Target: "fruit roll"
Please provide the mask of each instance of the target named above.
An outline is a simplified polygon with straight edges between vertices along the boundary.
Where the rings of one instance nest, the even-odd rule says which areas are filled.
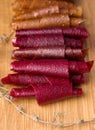
[[[43,47],[33,48],[17,49],[12,52],[12,58],[15,59],[50,59],[48,58],[53,59],[59,59],[57,58],[62,59],[66,58],[69,59],[83,60],[84,59],[86,55],[88,50],[86,49],[73,49],[63,46],[52,46],[54,47],[48,46],[50,47]]]
[[[50,28],[36,29],[30,29],[20,30],[16,30],[16,37],[21,36],[23,36],[30,35],[28,36],[32,35],[36,35],[47,34],[51,34],[49,35],[54,34],[60,34],[60,33],[69,38],[69,37],[78,38],[76,37],[81,38],[88,38],[89,34],[87,29],[83,27],[70,27],[66,28],[60,27],[62,28],[55,27],[54,28]]]
[[[61,34],[50,34],[52,35],[48,34],[43,34],[45,35],[41,34],[42,35],[36,34],[38,35],[34,35],[30,36],[32,35],[26,36],[28,35],[24,36],[26,35],[21,36],[17,36],[17,37],[16,39],[12,39],[12,44],[14,47],[27,48],[33,48],[46,47],[50,46],[51,47],[56,46],[60,46],[71,47],[73,50],[73,48],[80,49],[78,48],[82,49],[83,47],[83,40],[79,39],[77,39],[65,37]]]
[[[84,74],[70,75],[70,79],[66,79],[58,77],[47,76],[43,75],[38,75],[28,74],[24,74],[17,73],[15,74],[10,74],[7,76],[1,79],[1,81],[3,84],[7,84],[16,85],[24,87],[31,87],[32,84],[48,84],[52,85],[55,84],[62,83],[67,80],[70,80],[73,84],[77,85],[81,84],[85,82],[85,79]]]
[[[77,74],[90,72],[91,69],[93,65],[93,61],[86,62],[82,61],[69,61],[65,59],[58,59],[54,60],[48,59],[46,60],[27,60],[19,61],[15,61],[11,63],[11,70],[16,71],[14,72],[25,73],[40,74],[42,74],[50,76],[57,76],[65,78],[69,78],[69,73]]]
[[[12,7],[13,11],[17,14],[16,15],[20,12],[20,13],[25,12],[28,10],[31,11],[29,10],[37,9],[41,8],[39,9],[47,7],[51,5],[55,5],[55,4],[59,6],[61,9],[64,8],[72,9],[72,8],[76,7],[75,4],[71,3],[73,2],[59,1],[52,1],[48,0],[50,1],[44,0],[45,1],[41,0],[40,1],[36,0],[31,0],[33,1],[28,0],[24,1],[26,0],[22,1],[17,1],[17,0],[12,3]],[[39,1],[41,3],[39,6]]]
[[[33,85],[33,88],[23,88],[17,89],[19,88],[13,88],[10,93],[10,96],[16,98],[23,98],[21,97],[27,98],[31,98],[35,97],[36,98],[39,105],[43,105],[49,103],[53,103],[53,102],[68,98],[69,97],[81,96],[83,93],[82,89],[80,88],[73,88],[71,83],[67,82],[63,83],[65,84],[50,85],[46,84],[42,85]]]
[[[49,6],[39,9],[36,9],[31,11],[31,10],[27,12],[26,12],[23,14],[18,15],[17,17],[15,16],[13,17],[13,21],[20,21],[27,20],[31,19],[38,18],[50,15],[55,14],[68,14],[69,16],[80,17],[82,16],[82,7],[78,6],[80,7],[76,7],[69,10],[68,8],[63,8],[61,9],[57,6],[59,5],[54,5],[52,6],[53,5]]]
[[[28,29],[35,28],[33,29],[37,28],[41,28],[54,27],[58,26],[61,27],[59,26],[66,27],[70,26],[70,24],[74,24],[72,25],[77,24],[79,23],[80,25],[80,21],[83,19],[79,19],[78,17],[79,21],[77,20],[72,20],[70,23],[70,19],[68,15],[56,14],[55,14],[51,16],[47,16],[40,18],[29,20],[21,21],[17,21],[12,23],[12,28],[15,30],[26,29]],[[76,18],[71,18],[74,19]],[[78,23],[76,23],[77,21]]]
[[[12,23],[12,27],[14,30],[29,29],[33,28],[34,29],[38,29],[52,27],[57,27],[55,26],[60,27],[77,27],[84,23],[85,21],[85,19],[81,18],[71,18],[67,15],[57,14],[56,15],[48,16],[44,17],[31,20],[19,21],[14,22]]]

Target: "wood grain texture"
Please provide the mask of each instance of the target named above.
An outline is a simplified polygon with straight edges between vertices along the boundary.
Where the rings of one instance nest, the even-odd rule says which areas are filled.
[[[31,114],[31,113],[36,114],[43,119],[51,121],[55,114],[56,113],[64,112],[68,113],[67,119],[75,121],[75,120],[83,118],[86,119],[90,119],[94,117],[95,117],[95,69],[95,64],[91,72],[87,77],[86,83],[83,85],[82,86],[83,89],[85,94],[82,97],[70,99],[58,102],[53,104],[47,105],[42,107],[37,105],[36,100],[32,99],[15,100],[16,103],[19,104],[23,104],[24,108]],[[4,99],[0,100],[0,130],[39,130],[37,129],[44,130],[54,130],[55,128],[53,127],[40,124],[36,123],[35,122],[20,114],[8,103],[4,100],[2,100]],[[95,6],[95,0],[77,0],[77,3],[81,4],[83,6],[84,12],[84,16],[87,20],[85,24],[85,25],[88,29],[90,33],[90,36],[85,46],[87,46],[89,49],[89,53],[87,56],[87,60],[94,60],[95,58],[95,10],[94,12]],[[10,25],[12,13],[11,8],[11,4],[12,0],[0,0],[0,35],[2,35],[4,33],[9,34],[11,30]],[[10,41],[8,44],[4,44],[0,45],[0,79],[9,73],[10,73],[11,51],[12,53],[13,48]],[[95,129],[95,125],[91,124],[84,124],[86,125],[77,126],[64,129],[65,130],[93,130]],[[60,128],[56,128],[56,130],[61,130]],[[10,88],[10,86],[6,85],[6,87]]]

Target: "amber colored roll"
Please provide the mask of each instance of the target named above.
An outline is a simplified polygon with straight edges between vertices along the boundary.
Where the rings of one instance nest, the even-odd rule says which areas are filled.
[[[58,5],[52,5],[54,6],[51,5],[40,9],[39,8],[31,11],[32,12],[25,13],[13,18],[13,21],[22,20],[26,20],[34,18],[39,18],[43,16],[55,14],[57,13],[58,14],[59,13],[59,9]]]
[[[12,5],[13,11],[18,12],[22,10],[28,10],[40,8],[40,9],[47,6],[57,4],[59,6],[61,7],[59,8],[70,8],[68,9],[75,7],[75,5],[71,2],[64,1],[52,0],[43,0],[45,1],[41,0],[18,0],[20,1],[16,0],[15,0],[13,4]],[[42,4],[39,4],[40,3]]]
[[[23,21],[17,21],[12,23],[12,28],[15,30],[28,29],[32,29],[30,28],[34,29],[41,28],[56,27],[56,26],[59,27],[76,27],[85,22],[85,20],[81,18],[71,18],[67,15],[57,14],[56,15],[48,16],[36,19]]]
[[[78,6],[79,7],[71,8],[70,10],[67,8],[63,8],[61,9],[57,6],[59,5],[55,5],[51,6],[50,4],[50,6],[39,9],[37,9],[27,12],[23,14],[17,15],[19,16],[14,16],[13,21],[24,20],[26,20],[36,18],[40,18],[41,17],[50,15],[55,14],[68,14],[69,16],[80,17],[82,16],[82,7]]]
[[[17,30],[24,29],[39,28],[54,27],[59,26],[59,27],[63,26],[61,27],[66,27],[70,26],[70,19],[68,15],[63,15],[59,14],[61,15],[57,14],[55,15],[49,16],[37,19],[30,20],[24,21],[13,22],[12,25],[13,29]]]

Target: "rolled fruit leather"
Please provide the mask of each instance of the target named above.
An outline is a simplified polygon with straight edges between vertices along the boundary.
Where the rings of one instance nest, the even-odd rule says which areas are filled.
[[[84,41],[80,40],[79,41],[79,37],[81,38],[87,38],[88,36],[88,32],[85,28],[81,28],[77,27],[79,28],[52,28],[42,29],[38,29],[22,30],[17,30],[16,33],[16,39],[13,39],[12,42],[13,46],[22,47],[20,48],[29,47],[27,48],[32,47],[34,48],[39,47],[43,47],[59,45],[62,46],[65,44],[66,47],[77,48],[82,48],[83,44],[83,42]],[[70,37],[78,37],[78,38],[78,39],[77,39],[71,38],[67,38]],[[64,34],[65,38],[63,36]]]
[[[55,14],[68,14],[70,16],[75,16],[73,17],[78,16],[80,16],[78,17],[82,16],[82,8],[80,7],[81,6],[72,8],[69,10],[68,8],[64,8],[60,9],[60,8],[57,4],[55,5],[51,5],[40,9],[40,8],[30,11],[23,13],[25,14],[21,14],[17,16],[15,16],[13,17],[13,21],[20,21],[27,20],[31,19],[38,18],[50,15]]]
[[[79,47],[80,49],[83,48],[83,40],[79,39],[77,39],[65,37],[64,38],[62,34],[50,34],[52,35],[48,34],[43,34],[45,35],[41,34],[42,35],[37,34],[39,35],[34,35],[30,36],[32,35],[26,36],[28,35],[24,36],[26,35],[21,36],[17,36],[16,39],[12,39],[12,44],[14,47],[27,48],[31,48],[46,47],[61,46],[69,47],[73,49],[74,48],[78,49]]]
[[[35,96],[35,98],[36,98],[39,105],[41,105],[53,102],[64,99],[69,97],[76,96],[80,96],[84,93],[83,92],[81,88],[74,88],[73,90],[72,85],[70,82],[66,81],[63,82],[65,83],[54,85],[50,85],[46,84],[42,85],[33,85],[33,88],[23,88],[19,89],[17,88],[13,88],[10,93],[10,97],[11,96],[15,98],[19,98],[23,97],[27,98],[31,98]]]
[[[61,59],[65,59],[66,58],[72,60],[70,59],[82,60],[84,59],[86,55],[88,50],[86,49],[73,49],[63,46],[55,46],[51,47],[52,46],[48,47],[43,47],[33,48],[17,49],[12,52],[12,58],[15,59],[48,59],[50,58],[55,59],[59,59],[57,58]]]
[[[11,63],[11,70],[16,71],[14,72],[25,73],[40,74],[42,74],[50,76],[57,76],[65,78],[69,78],[69,73],[76,74],[91,72],[90,71],[93,65],[93,61],[86,62],[82,61],[69,61],[65,59],[47,60],[49,59],[45,60],[27,60],[19,61],[15,61]]]
[[[55,84],[62,83],[67,80],[69,80],[69,79],[65,79],[60,77],[56,77],[41,75],[26,74],[15,73],[17,74],[10,74],[7,76],[1,79],[1,81],[3,84],[7,84],[18,85],[23,87],[27,87],[32,85],[33,84],[48,84],[52,85]],[[84,75],[82,74],[72,75],[71,73],[70,78],[70,80],[75,86],[75,84],[78,85],[82,83],[84,83],[85,79]]]
[[[78,20],[72,20],[70,23],[70,19],[68,15],[64,15],[60,14],[61,15],[57,14],[55,14],[51,16],[46,16],[44,17],[31,20],[19,21],[13,22],[12,24],[12,28],[15,30],[28,29],[35,28],[33,29],[37,28],[41,28],[54,27],[58,26],[59,28],[61,26],[66,27],[70,26],[71,23],[73,26],[73,22],[76,26],[76,24],[78,24],[78,25],[82,23],[84,21],[82,19],[78,18]],[[74,19],[76,18],[71,18]],[[77,21],[78,23],[76,23]]]
[[[38,9],[41,8],[39,9],[50,6],[51,5],[55,5],[55,4],[59,6],[61,8],[66,8],[71,9],[75,7],[75,5],[73,3],[64,1],[60,1],[54,0],[55,1],[51,0],[43,0],[45,1],[41,0],[30,0],[32,1],[28,0],[20,1],[15,0],[13,4],[12,5],[13,11],[17,12],[16,13],[20,12],[20,15],[22,11],[25,12],[28,10]],[[42,4],[39,4],[40,3]]]
[[[28,36],[35,35],[50,34],[62,34],[68,38],[70,37],[79,38],[88,38],[89,34],[86,28],[82,27],[70,27],[66,28],[62,27],[60,28],[56,27],[54,28],[50,28],[36,29],[30,29],[20,30],[16,30],[16,37],[20,36],[24,36],[27,35]]]

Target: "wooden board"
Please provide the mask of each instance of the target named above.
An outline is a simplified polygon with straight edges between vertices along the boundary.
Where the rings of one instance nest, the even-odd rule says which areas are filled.
[[[85,94],[82,97],[70,99],[58,102],[53,104],[47,105],[42,107],[37,105],[36,100],[28,99],[18,100],[14,101],[18,104],[22,104],[27,112],[31,114],[36,114],[43,119],[51,121],[55,114],[56,113],[67,113],[67,120],[75,121],[79,119],[92,119],[95,115],[95,68],[95,64],[91,72],[87,77],[86,83],[82,86],[83,89]],[[11,104],[2,99],[0,101],[0,130],[39,130],[37,129],[44,130],[51,130],[55,129],[55,128],[53,127],[44,125],[37,123],[18,113]],[[95,6],[95,0],[76,0],[83,6],[84,10],[84,16],[87,20],[85,24],[85,25],[88,29],[90,33],[90,36],[86,44],[86,45],[89,49],[89,53],[87,57],[87,60],[94,60],[95,58],[95,10],[94,12]],[[11,8],[11,4],[12,0],[0,0],[0,36],[4,33],[9,34],[11,31],[10,24],[12,13]],[[10,73],[11,53],[13,49],[13,48],[10,41],[8,44],[4,44],[0,45],[0,78]],[[85,124],[80,126],[76,126],[64,129],[65,130],[93,130],[95,129],[95,125],[91,124]],[[10,88],[10,86],[6,85],[6,87]],[[60,130],[62,130],[60,128],[56,128],[56,129]]]

